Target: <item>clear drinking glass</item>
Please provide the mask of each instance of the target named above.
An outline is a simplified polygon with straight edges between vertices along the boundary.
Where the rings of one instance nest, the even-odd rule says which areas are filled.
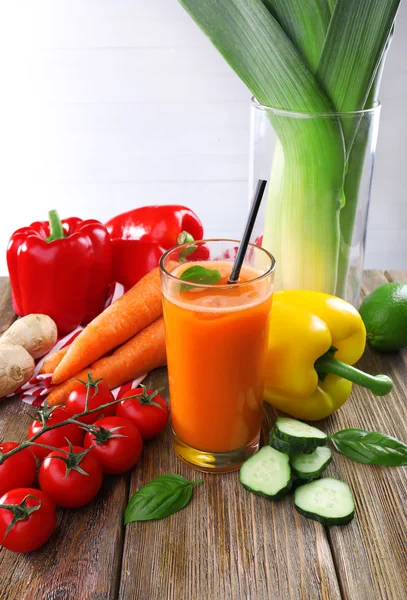
[[[258,449],[261,423],[265,374],[264,370],[273,287],[275,260],[269,252],[255,245],[249,244],[238,283],[227,284],[239,242],[232,240],[204,240],[175,247],[164,254],[160,261],[170,394],[174,449],[180,458],[194,468],[209,472],[230,471],[239,468],[242,462]],[[216,284],[197,282],[186,283],[181,274],[194,265],[218,271],[221,278]]]
[[[261,213],[256,223],[253,239],[262,238],[263,247],[272,250],[279,267],[275,283],[276,289],[312,289],[338,295],[358,307],[364,262],[366,233],[374,163],[380,116],[380,103],[371,109],[345,113],[317,114],[301,114],[261,105],[253,99],[251,111],[250,166],[249,190],[251,194],[257,179],[266,179],[268,183]]]

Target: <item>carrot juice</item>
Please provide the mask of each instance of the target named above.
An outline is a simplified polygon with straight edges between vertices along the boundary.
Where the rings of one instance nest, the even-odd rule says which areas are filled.
[[[194,466],[206,470],[231,470],[240,466],[241,462],[257,449],[260,432],[265,374],[264,369],[272,295],[272,279],[274,262],[271,256],[260,248],[254,247],[249,254],[264,253],[263,264],[243,264],[237,284],[227,284],[234,260],[222,259],[224,252],[216,260],[192,261],[193,253],[184,264],[168,256],[166,271],[163,275],[163,301],[172,421],[175,449],[179,456]],[[220,274],[215,284],[180,283],[186,270],[198,265]],[[219,242],[205,242],[207,248]]]

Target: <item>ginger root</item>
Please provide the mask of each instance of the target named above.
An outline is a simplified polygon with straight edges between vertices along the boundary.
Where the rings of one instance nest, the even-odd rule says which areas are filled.
[[[14,345],[0,344],[0,397],[6,396],[11,394],[30,379],[33,374],[35,366],[34,359],[22,346]]]
[[[42,357],[50,351],[55,344],[57,339],[57,328],[55,323],[49,316],[42,314],[30,314],[15,321],[4,334],[0,337],[0,346],[4,344],[16,346],[21,346],[35,359]]]

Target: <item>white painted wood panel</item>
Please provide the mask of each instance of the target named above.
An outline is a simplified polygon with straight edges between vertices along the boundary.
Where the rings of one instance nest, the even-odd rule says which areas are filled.
[[[0,245],[3,250],[13,229],[45,216],[49,208],[58,208],[62,216],[76,215],[106,220],[117,212],[147,203],[187,203],[202,216],[208,235],[239,236],[246,215],[247,193],[249,120],[249,93],[222,58],[175,0],[3,0],[0,4],[0,65],[2,80],[0,99]],[[404,2],[399,16],[396,33],[386,66],[381,93],[383,108],[370,218],[366,265],[370,267],[407,268],[407,168],[407,120],[405,112],[407,89],[406,37],[407,33],[407,7]],[[0,250],[0,274],[6,271],[4,253]]]

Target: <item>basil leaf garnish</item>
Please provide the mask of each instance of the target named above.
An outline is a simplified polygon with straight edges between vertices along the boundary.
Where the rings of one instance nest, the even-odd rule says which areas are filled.
[[[407,465],[407,445],[395,438],[379,432],[370,432],[359,429],[344,429],[330,436],[329,437],[337,451],[353,461],[365,464],[389,466],[398,466]]]
[[[221,278],[221,274],[219,270],[213,269],[208,269],[203,267],[199,265],[195,265],[185,270],[181,275],[180,279],[186,281],[197,284],[205,284],[212,285],[217,283]],[[186,291],[194,287],[186,284],[181,284],[181,291]]]
[[[180,510],[186,506],[191,499],[193,486],[204,481],[198,480],[191,482],[182,476],[175,474],[169,474],[157,477],[138,490],[130,499],[125,511],[124,520],[125,524],[136,521],[143,521],[161,519],[166,517]]]

